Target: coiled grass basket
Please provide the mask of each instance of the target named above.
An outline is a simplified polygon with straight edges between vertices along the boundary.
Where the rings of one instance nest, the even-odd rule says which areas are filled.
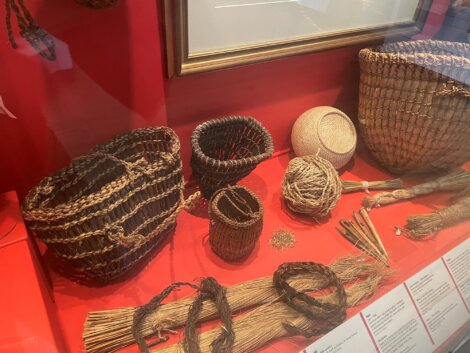
[[[269,158],[273,152],[273,142],[270,133],[256,120],[250,117],[237,116],[211,120],[198,126],[193,132],[191,138],[192,155],[191,162],[194,177],[198,180],[203,196],[209,199],[216,191],[229,185],[233,185],[246,176],[261,162]]]
[[[470,44],[429,40],[385,44],[379,47],[361,50],[359,56],[361,72],[360,78],[359,115],[360,128],[366,145],[377,160],[390,171],[401,174],[411,172],[434,172],[452,169],[470,159]]]
[[[66,260],[89,277],[97,278],[103,281],[109,281],[122,275],[149,254],[164,237],[174,229],[179,211],[184,207],[183,196],[184,183],[180,155],[180,144],[177,136],[171,129],[164,127],[139,129],[117,136],[106,143],[95,147],[88,155],[75,159],[65,168],[42,180],[39,185],[31,190],[24,201],[23,212],[27,227],[59,257]]]

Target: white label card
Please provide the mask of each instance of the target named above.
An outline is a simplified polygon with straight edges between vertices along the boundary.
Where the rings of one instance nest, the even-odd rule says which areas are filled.
[[[446,254],[363,310],[363,311],[318,340],[300,353],[348,353],[352,352],[371,353],[428,353],[442,350],[449,339],[447,346],[452,343],[450,338],[470,322],[470,238]]]
[[[454,283],[442,259],[439,259],[411,278],[405,283],[416,305],[429,333],[434,343],[438,346],[441,344],[463,325],[468,320],[468,314],[466,308]]]
[[[351,347],[361,347],[361,353],[377,353],[372,340],[369,335],[360,315],[358,314],[336,328],[328,334],[319,339],[315,344],[307,348],[303,353],[351,353]]]
[[[433,346],[428,333],[417,313],[413,303],[407,292],[405,287],[401,285],[362,311],[363,316],[380,353],[412,353],[419,352],[427,353],[432,352]]]

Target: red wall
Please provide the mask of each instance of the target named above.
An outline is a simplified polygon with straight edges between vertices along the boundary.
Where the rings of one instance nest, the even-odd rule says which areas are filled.
[[[99,11],[82,8],[72,0],[31,0],[26,2],[36,20],[60,41],[59,58],[54,64],[41,59],[25,42],[16,51],[10,48],[5,30],[0,30],[0,93],[6,105],[19,119],[14,120],[0,114],[0,192],[12,189],[18,190],[21,197],[42,178],[68,162],[70,158],[84,153],[92,146],[116,134],[136,127],[166,125],[174,128],[181,138],[187,176],[190,172],[187,162],[189,158],[189,135],[197,124],[209,118],[234,114],[246,114],[256,117],[272,132],[277,150],[288,148],[290,129],[297,116],[308,108],[319,105],[334,105],[354,117],[356,110],[358,78],[357,46],[232,69],[167,80],[166,75],[161,2],[153,0],[123,0],[114,8]]]

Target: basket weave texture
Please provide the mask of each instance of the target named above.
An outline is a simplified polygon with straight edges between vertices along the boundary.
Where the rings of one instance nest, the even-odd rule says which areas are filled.
[[[83,6],[94,9],[103,9],[111,7],[117,4],[118,0],[75,0],[77,3]]]
[[[180,154],[180,144],[177,136],[171,129],[164,127],[138,129],[118,136],[106,143],[95,147],[88,155],[75,159],[65,168],[42,180],[39,185],[31,190],[25,200],[23,207],[24,218],[29,229],[39,237],[54,253],[91,277],[106,281],[119,277],[147,255],[169,233],[175,228],[175,218],[184,206],[182,201],[184,184]]]
[[[223,259],[229,261],[233,261],[241,259],[247,256],[252,252],[261,233],[263,225],[263,205],[256,195],[248,189],[242,186],[231,186],[220,190],[215,193],[210,202],[209,209],[209,214],[211,220],[209,230],[209,241],[214,252]]]
[[[359,58],[361,70],[359,102],[359,116],[360,128],[365,142],[371,152],[382,165],[392,172],[401,174],[408,172],[431,172],[448,170],[470,159],[470,146],[468,138],[470,134],[470,44],[427,40],[420,41],[391,43],[376,48],[360,50]]]
[[[208,199],[218,190],[227,186],[235,184],[250,173],[260,162],[269,158],[273,152],[273,144],[271,135],[258,121],[249,117],[237,116],[211,120],[200,125],[193,131],[191,138],[192,155],[191,162],[194,177],[198,179],[202,194]]]

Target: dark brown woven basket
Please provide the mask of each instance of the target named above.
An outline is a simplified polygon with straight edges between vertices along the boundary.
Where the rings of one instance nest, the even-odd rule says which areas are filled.
[[[230,185],[235,184],[250,173],[260,162],[269,158],[273,152],[273,144],[271,134],[256,120],[249,117],[237,116],[211,120],[200,125],[192,132],[191,141],[192,152],[191,163],[193,174],[198,181],[203,195],[208,199],[212,196],[215,191]]]
[[[119,0],[75,0],[77,3],[83,6],[94,9],[103,9],[111,7],[117,4]]]
[[[396,173],[441,171],[451,169],[470,159],[470,88],[470,44],[427,40],[421,41],[392,43],[376,48],[361,50],[359,55],[361,70],[359,104],[359,121],[364,140],[369,149],[378,161],[389,170]]]
[[[212,249],[218,256],[227,261],[234,261],[246,257],[252,252],[261,233],[263,225],[263,205],[256,195],[248,189],[242,186],[230,186],[216,192],[210,201],[209,210],[210,219],[209,238]]]
[[[165,127],[139,129],[118,136],[106,143],[95,147],[88,155],[73,160],[69,166],[42,180],[39,185],[31,190],[25,200],[23,207],[24,218],[29,229],[57,255],[92,277],[107,281],[120,276],[142,259],[175,227],[175,219],[182,207],[183,189],[184,185],[180,155],[180,145],[177,135],[170,129]]]

